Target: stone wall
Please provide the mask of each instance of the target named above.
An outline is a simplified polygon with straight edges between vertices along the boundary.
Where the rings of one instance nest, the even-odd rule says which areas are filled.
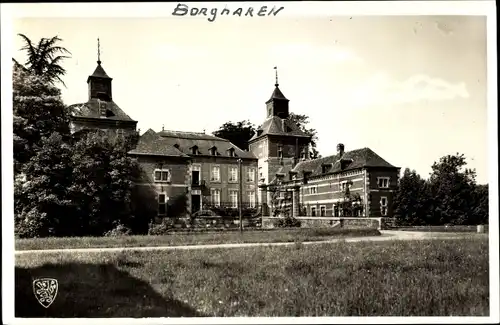
[[[383,222],[381,222],[381,218],[346,218],[324,217],[297,217],[296,219],[301,220],[301,228],[321,228],[336,227],[348,229],[357,229],[368,228],[383,229]],[[274,217],[262,217],[262,228],[274,228],[274,221],[280,218]]]

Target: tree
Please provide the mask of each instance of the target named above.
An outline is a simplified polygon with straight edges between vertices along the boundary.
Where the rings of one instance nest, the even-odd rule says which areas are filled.
[[[89,235],[100,236],[119,225],[124,225],[134,229],[138,221],[132,214],[131,198],[133,186],[133,182],[138,176],[139,169],[136,161],[127,155],[127,143],[121,138],[108,138],[104,131],[88,132],[74,145],[74,151],[72,156],[73,174],[71,185],[68,190],[75,208],[73,219],[79,226],[77,235]],[[146,225],[150,220],[145,220]]]
[[[470,223],[473,224],[488,224],[489,220],[488,221],[489,211],[489,194],[488,185],[478,185],[475,187],[473,203],[471,214],[471,218]]]
[[[67,230],[72,224],[72,202],[67,190],[71,184],[72,167],[71,154],[71,147],[63,141],[63,137],[56,132],[47,137],[42,137],[40,148],[25,165],[25,174],[16,178],[14,190],[15,232],[19,237],[42,237],[59,235],[72,235]]]
[[[415,170],[411,170],[407,167],[399,181],[398,188],[395,194],[393,204],[395,217],[396,217],[398,224],[410,226],[423,225],[427,224],[431,222],[430,199],[430,188],[426,181],[419,176]]]
[[[60,90],[49,83],[42,77],[30,73],[18,66],[14,65],[13,78],[13,121],[14,161],[16,174],[22,169],[22,165],[27,162],[33,157],[40,146],[40,142],[43,137],[48,138],[54,132],[59,133],[63,138],[69,135],[69,113],[61,98],[61,94]]]
[[[304,133],[310,136],[311,136],[311,150],[310,157],[311,159],[315,159],[320,157],[319,153],[316,148],[318,139],[316,130],[311,128],[306,128],[309,123],[309,117],[305,115],[297,114],[296,114],[292,112],[289,115],[289,119],[295,123]]]
[[[65,59],[70,57],[69,56],[57,54],[71,54],[67,49],[56,44],[63,40],[57,36],[50,38],[41,38],[36,46],[25,34],[18,34],[23,40],[25,44],[21,49],[25,51],[27,55],[27,59],[23,67],[33,74],[45,78],[50,83],[60,82],[65,85],[61,78],[67,71],[59,64]],[[16,61],[14,60],[17,65],[21,65]]]
[[[431,203],[434,215],[433,219],[433,223],[438,224],[445,224],[449,223],[456,224],[469,224],[473,221],[474,194],[476,187],[475,179],[476,175],[474,170],[465,168],[466,164],[465,155],[457,153],[456,155],[448,155],[443,157],[432,165],[432,172],[429,179],[430,188],[432,199]]]
[[[217,131],[213,132],[213,135],[228,140],[239,148],[243,150],[248,150],[248,142],[252,137],[255,133],[255,125],[246,120],[234,123],[232,122],[227,122],[222,125]]]

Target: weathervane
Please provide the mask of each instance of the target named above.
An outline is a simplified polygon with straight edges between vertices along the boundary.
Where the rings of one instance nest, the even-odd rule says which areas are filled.
[[[100,42],[99,38],[97,38],[98,46],[98,59],[97,63],[100,65],[101,64],[100,55]]]
[[[278,79],[278,73],[277,66],[276,66],[273,68],[277,71],[275,71],[275,76],[276,80],[275,85],[276,87],[279,86]]]

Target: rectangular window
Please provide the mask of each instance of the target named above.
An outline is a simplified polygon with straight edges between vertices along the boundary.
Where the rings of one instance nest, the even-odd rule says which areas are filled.
[[[278,158],[282,159],[283,157],[283,148],[282,146],[278,146]]]
[[[348,181],[342,181],[340,185],[341,191],[346,191],[347,187],[348,188],[350,189],[351,187],[351,183],[346,182]]]
[[[163,216],[161,215],[166,215],[166,203],[167,201],[166,194],[159,194],[158,197],[158,215]]]
[[[211,175],[211,181],[216,181],[216,182],[220,181],[220,167],[218,166],[212,166]]]
[[[380,188],[389,188],[390,180],[390,178],[388,177],[378,177],[377,180],[379,189]]]
[[[213,205],[217,207],[220,206],[220,190],[218,189],[211,189],[211,200]]]
[[[238,208],[238,191],[236,190],[229,190],[229,197],[232,209],[233,208]]]
[[[255,180],[255,168],[251,167],[248,167],[247,172],[247,182],[254,182]]]
[[[237,182],[238,180],[238,168],[236,167],[229,167],[229,182]]]
[[[117,132],[116,132],[119,137],[123,137],[124,135],[124,130],[122,129],[117,129]]]
[[[255,208],[255,193],[254,191],[250,191],[249,190],[248,195],[249,208]]]
[[[381,197],[380,203],[381,213],[382,216],[386,216],[388,212],[388,206],[387,208],[388,202],[387,197]]]
[[[316,207],[311,207],[311,216],[316,216]]]
[[[156,169],[154,173],[154,181],[157,182],[170,182],[170,174],[169,170],[165,169]]]
[[[326,207],[324,206],[320,206],[320,216],[324,217],[325,215],[326,217]]]
[[[317,186],[313,186],[309,188],[309,194],[317,194]]]

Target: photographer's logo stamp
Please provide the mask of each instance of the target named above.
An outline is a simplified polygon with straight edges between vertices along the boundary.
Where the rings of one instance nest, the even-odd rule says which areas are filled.
[[[56,279],[48,278],[42,278],[33,280],[33,288],[34,294],[39,303],[44,307],[47,308],[52,304],[56,297],[58,290],[58,282]]]

